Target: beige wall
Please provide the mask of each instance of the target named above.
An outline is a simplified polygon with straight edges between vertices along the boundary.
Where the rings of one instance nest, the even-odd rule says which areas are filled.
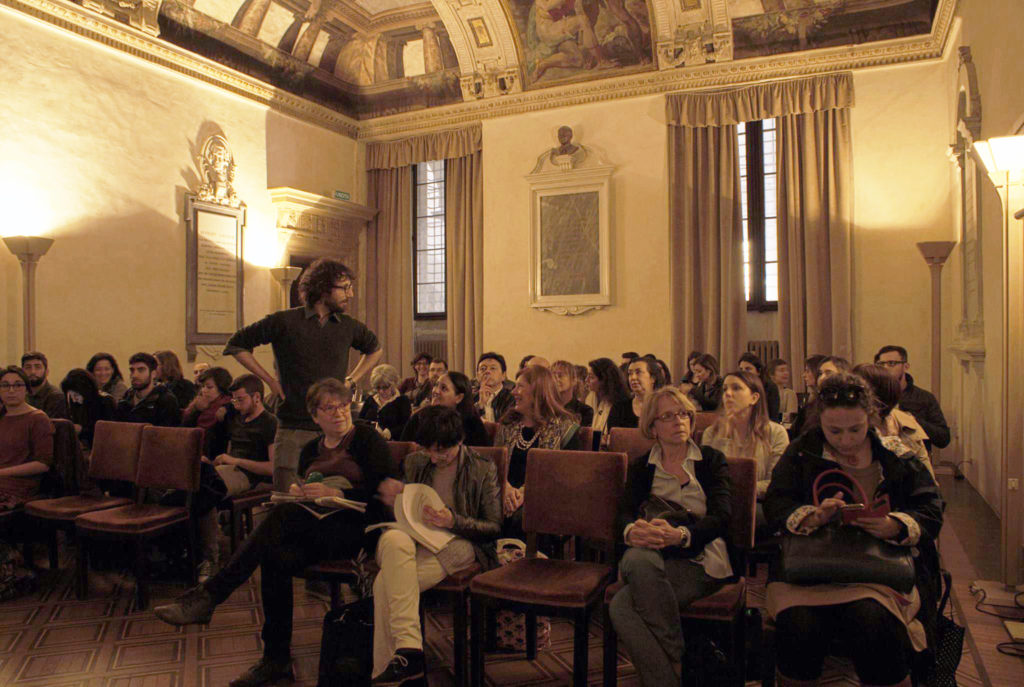
[[[653,352],[667,360],[670,353],[670,323],[668,281],[667,135],[663,96],[602,103],[485,121],[483,125],[484,225],[484,349],[501,351],[513,368],[527,352],[554,359],[563,358],[582,364],[601,355],[617,359],[623,351]],[[612,179],[612,307],[575,316],[562,316],[531,309],[528,294],[530,218],[530,195],[527,179],[539,155],[556,144],[556,129],[565,124],[572,126],[576,141],[599,151],[615,169]]]
[[[0,157],[0,198],[5,209],[0,231],[6,235],[33,231],[57,238],[38,271],[38,347],[48,354],[56,382],[71,367],[84,365],[91,353],[107,349],[123,362],[134,351],[173,348],[184,361],[184,252],[183,195],[195,178],[194,151],[209,132],[219,128],[227,138],[238,166],[236,190],[249,209],[245,234],[245,320],[251,322],[269,312],[273,290],[265,266],[275,261],[273,235],[275,216],[266,188],[286,185],[329,196],[335,189],[356,191],[355,144],[351,139],[279,114],[257,104],[0,8],[0,32],[6,45],[19,48],[0,52],[0,130],[4,131]],[[22,353],[20,268],[6,249],[0,252],[0,362],[16,362]]]

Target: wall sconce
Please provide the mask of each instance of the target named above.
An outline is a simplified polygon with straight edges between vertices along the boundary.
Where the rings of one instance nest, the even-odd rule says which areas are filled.
[[[290,308],[289,297],[292,283],[300,276],[303,268],[292,266],[277,267],[270,268],[270,272],[273,277],[281,286],[281,298],[280,309],[286,309]]]
[[[11,253],[17,257],[21,264],[23,277],[23,330],[24,352],[35,350],[35,272],[39,259],[46,254],[54,242],[53,238],[34,236],[10,236],[2,238]]]
[[[1011,218],[1022,219],[1024,210],[1011,214],[1011,207],[1023,201],[1018,186],[1024,191],[1024,135],[1012,135],[974,142],[975,154],[985,168],[1000,197],[1001,207],[1003,273],[1002,294],[1002,345],[1004,353],[1002,380],[1004,392],[1002,416],[1000,513],[1001,517],[1001,582],[975,581],[973,585],[986,591],[986,603],[1016,607],[1014,596],[1021,578],[1022,518],[1024,510],[1021,485],[1024,473],[1024,383],[1019,378],[1019,371],[1024,363],[1024,233],[1016,227],[1011,231]]]

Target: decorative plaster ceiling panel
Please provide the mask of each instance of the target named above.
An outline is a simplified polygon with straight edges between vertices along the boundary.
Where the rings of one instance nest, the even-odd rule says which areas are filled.
[[[195,0],[193,7],[198,11],[222,22],[227,24],[231,23],[238,11],[240,3],[236,0]]]
[[[355,4],[359,6],[369,14],[374,15],[387,11],[422,4],[424,0],[355,0]]]

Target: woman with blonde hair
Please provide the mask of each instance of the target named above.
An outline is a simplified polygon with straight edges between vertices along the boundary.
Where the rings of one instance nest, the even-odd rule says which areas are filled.
[[[409,397],[399,392],[400,374],[394,366],[387,364],[381,364],[373,368],[370,375],[370,383],[373,393],[365,401],[359,415],[358,419],[374,424],[385,439],[399,439],[412,413],[412,402]]]
[[[527,451],[532,448],[553,449],[574,448],[579,424],[574,416],[566,410],[559,401],[554,379],[550,369],[532,365],[526,367],[517,374],[516,384],[512,392],[514,404],[502,417],[493,445],[507,447],[509,454],[509,465],[506,480],[503,508],[506,536],[521,536],[522,505],[525,497],[524,490]]]
[[[628,547],[618,567],[625,585],[616,595],[609,606],[612,623],[631,656],[643,687],[660,687],[680,684],[684,643],[679,613],[695,601],[716,592],[733,573],[725,540],[731,516],[731,496],[729,470],[724,454],[710,446],[698,447],[691,439],[696,406],[681,390],[668,386],[653,391],[644,401],[639,426],[644,436],[656,441],[650,452],[630,465],[617,527]]]

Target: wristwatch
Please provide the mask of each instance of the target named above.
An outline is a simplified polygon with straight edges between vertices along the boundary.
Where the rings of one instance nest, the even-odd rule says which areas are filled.
[[[681,536],[681,540],[679,546],[682,548],[688,548],[690,541],[690,534],[688,530],[682,526],[675,528],[680,532]]]

